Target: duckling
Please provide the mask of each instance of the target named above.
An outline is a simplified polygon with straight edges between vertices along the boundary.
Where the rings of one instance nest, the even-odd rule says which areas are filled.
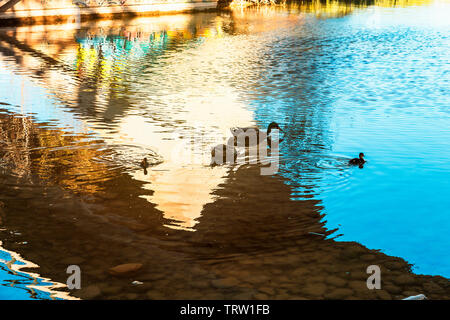
[[[141,162],[140,166],[145,169],[149,167],[149,164],[147,158],[144,158]]]
[[[354,158],[350,160],[349,159],[349,164],[352,165],[359,165],[360,167],[363,166],[366,161],[365,162],[364,155],[365,157],[364,153],[360,152],[362,153],[359,153],[359,158]]]
[[[147,173],[147,168],[151,165],[148,162],[147,158],[144,158],[141,162],[140,166],[144,169],[144,175],[147,175],[148,171]]]
[[[277,129],[282,132],[284,132],[276,122],[271,122],[268,127],[266,133],[262,132],[258,127],[234,127],[230,129],[231,132],[234,138],[234,143],[236,146],[239,142],[239,136],[244,135],[248,135],[252,134],[252,133],[256,135],[256,141],[248,141],[250,140],[248,136],[245,137],[245,145],[246,147],[257,144],[261,143],[263,139],[267,139],[269,146],[271,145],[270,140],[270,135],[273,129]],[[278,141],[281,142],[282,140]]]

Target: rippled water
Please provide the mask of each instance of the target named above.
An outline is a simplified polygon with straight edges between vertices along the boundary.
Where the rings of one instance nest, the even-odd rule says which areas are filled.
[[[450,170],[448,143],[450,139],[450,103],[449,99],[450,69],[449,57],[450,39],[448,19],[443,19],[449,6],[423,8],[385,9],[373,8],[336,20],[305,22],[302,28],[280,38],[268,53],[270,72],[280,76],[270,77],[256,86],[256,90],[266,92],[266,96],[251,101],[258,121],[266,123],[274,119],[284,123],[289,131],[289,140],[282,147],[288,158],[282,173],[291,179],[295,197],[300,199],[306,194],[303,185],[314,185],[315,198],[322,200],[328,228],[337,228],[342,240],[355,240],[373,248],[379,248],[389,254],[403,257],[415,265],[415,272],[450,276],[450,257],[447,252],[449,241],[446,235],[450,229],[450,218],[448,214],[450,187],[448,181]],[[345,168],[346,157],[356,157],[362,150],[369,161],[363,170]],[[299,85],[289,91],[282,88],[293,81]],[[310,50],[298,54],[298,48],[312,45]],[[291,74],[284,73],[285,66],[289,66]]]
[[[274,283],[287,281],[278,270],[290,270],[297,259],[327,263],[331,248],[305,236],[308,232],[325,233],[336,241],[355,241],[371,249],[402,258],[413,264],[415,273],[450,276],[448,196],[450,123],[449,102],[450,62],[449,4],[439,1],[403,7],[351,6],[265,8],[228,12],[142,18],[126,21],[97,21],[75,26],[37,26],[0,30],[0,176],[2,183],[0,222],[5,242],[56,280],[64,283],[65,266],[75,261],[86,270],[88,283],[102,288],[104,297],[138,298],[138,292],[120,296],[113,288],[125,285],[117,280],[106,283],[104,271],[115,264],[137,261],[146,263],[151,271],[146,276],[159,293],[147,293],[147,298],[178,298],[180,290],[201,299],[182,279],[188,269],[201,280],[193,286],[212,298],[247,296],[247,287],[218,296],[203,282],[204,278],[223,290],[206,273],[218,275],[251,272],[256,283],[268,276],[268,272],[242,270],[253,265],[249,257],[257,257],[271,270]],[[280,171],[275,177],[262,177],[249,166],[209,166],[210,148],[230,136],[229,127],[255,125],[264,128],[274,120],[286,131],[281,146]],[[362,151],[369,162],[361,169],[347,166],[347,161]],[[0,260],[1,284],[14,280],[4,267],[8,258]],[[288,291],[295,298],[297,289],[287,286],[278,293],[281,298]],[[145,156],[151,165],[146,171],[138,165]],[[284,265],[275,270],[277,260]],[[160,279],[169,271],[168,280]]]

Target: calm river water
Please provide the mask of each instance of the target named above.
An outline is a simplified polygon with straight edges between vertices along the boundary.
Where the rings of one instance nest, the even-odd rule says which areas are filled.
[[[0,29],[0,299],[46,299],[71,298],[60,290],[67,276],[65,268],[71,264],[81,265],[84,289],[71,297],[136,299],[185,298],[398,298],[415,290],[421,294],[426,287],[398,280],[401,274],[390,261],[394,279],[387,296],[367,296],[355,281],[371,260],[397,256],[412,265],[412,272],[405,263],[403,273],[450,276],[449,234],[450,180],[450,3],[443,1],[405,1],[405,6],[352,6],[336,3],[252,9],[107,21],[86,22],[79,25],[36,26]],[[274,120],[284,129],[284,139],[280,145],[280,171],[272,176],[261,176],[255,165],[209,167],[209,148],[230,136],[230,127],[254,125],[264,128]],[[142,263],[141,273],[124,278],[113,277],[107,273],[108,268],[124,263]],[[368,161],[364,168],[346,166],[348,160],[364,152]],[[144,173],[138,164],[146,156],[151,165]],[[440,280],[441,294],[450,292],[447,281]]]

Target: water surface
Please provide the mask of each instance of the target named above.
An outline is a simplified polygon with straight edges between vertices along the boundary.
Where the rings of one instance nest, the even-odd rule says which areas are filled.
[[[140,280],[152,282],[153,290],[143,294],[150,298],[183,298],[183,291],[193,298],[258,297],[250,288],[272,278],[274,289],[263,289],[271,297],[305,297],[298,284],[286,285],[281,271],[290,272],[302,262],[315,267],[316,272],[345,274],[345,267],[337,264],[332,272],[325,267],[340,245],[334,241],[353,241],[411,263],[416,273],[450,277],[448,195],[450,120],[448,90],[450,82],[448,2],[431,1],[401,7],[330,5],[321,7],[299,6],[239,10],[228,13],[206,13],[84,23],[80,25],[22,27],[0,30],[0,130],[2,194],[0,200],[5,203],[3,239],[59,282],[64,282],[65,268],[70,263],[81,264],[90,285],[102,288],[103,296],[133,299],[141,296],[130,286],[120,296],[116,289],[124,283],[106,278],[104,271],[115,264],[137,261],[146,263],[150,271]],[[208,166],[211,147],[228,139],[230,127],[253,125],[264,127],[276,120],[286,132],[281,147],[280,172],[273,177],[260,177],[252,166]],[[254,281],[233,291],[219,280],[226,275],[248,277],[249,271]],[[347,166],[348,159],[363,151],[369,162],[361,169]],[[329,242],[310,238],[309,232],[328,233]],[[193,286],[205,295],[200,295],[182,277],[191,269]],[[152,165],[146,172],[138,166],[144,156]],[[3,266],[0,275],[5,282],[14,280]],[[267,266],[258,271],[252,257]],[[306,297],[323,297],[323,293],[314,291]],[[316,274],[306,278],[321,281]],[[354,269],[358,262],[347,263]]]

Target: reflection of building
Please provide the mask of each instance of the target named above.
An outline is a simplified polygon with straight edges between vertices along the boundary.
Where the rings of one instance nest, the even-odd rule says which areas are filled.
[[[50,183],[56,183],[76,193],[95,193],[100,189],[96,184],[108,178],[110,170],[103,162],[93,160],[108,154],[105,150],[99,151],[101,143],[97,140],[93,140],[88,134],[74,135],[59,129],[51,129],[36,125],[29,117],[18,117],[0,112],[0,129],[2,169],[15,176],[22,179],[27,183],[31,183],[33,176]]]

